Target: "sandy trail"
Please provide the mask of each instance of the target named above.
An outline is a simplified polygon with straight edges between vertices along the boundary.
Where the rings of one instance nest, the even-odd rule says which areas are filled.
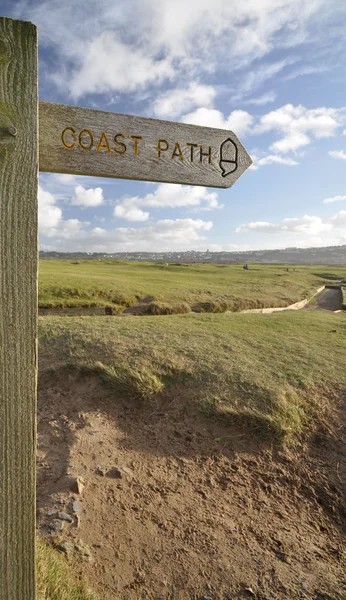
[[[96,378],[81,377],[67,370],[41,374],[38,420],[38,524],[41,532],[57,541],[82,540],[91,550],[92,562],[74,562],[75,573],[86,575],[92,587],[103,600],[199,600],[205,597],[220,600],[228,598],[251,598],[259,600],[290,600],[295,599],[344,600],[346,596],[345,558],[346,522],[346,406],[341,402],[333,421],[299,447],[283,452],[235,427],[228,427],[187,407],[174,389],[156,404],[135,405],[104,388]],[[52,519],[48,511],[63,511],[72,515],[73,523],[64,522],[62,531],[50,533],[45,529]],[[71,481],[78,476],[83,477],[86,485],[80,497],[71,491]],[[74,498],[80,501],[79,524],[71,509]],[[121,478],[106,474],[113,466],[121,470]]]

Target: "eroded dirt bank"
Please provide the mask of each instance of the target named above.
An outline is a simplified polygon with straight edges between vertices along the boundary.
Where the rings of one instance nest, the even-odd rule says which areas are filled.
[[[73,563],[76,572],[87,576],[91,586],[103,600],[120,598],[124,600],[169,600],[247,598],[262,600],[304,599],[329,600],[346,598],[345,551],[346,517],[346,406],[342,400],[328,425],[321,426],[311,439],[289,451],[280,451],[255,435],[237,428],[232,429],[183,407],[177,390],[172,389],[158,404],[138,405],[115,395],[93,377],[82,377],[65,370],[42,373],[40,379],[38,426],[38,522],[41,533],[59,542],[81,539],[90,551],[85,563],[79,558]],[[62,518],[62,531],[47,532],[58,511],[71,516],[72,524]],[[75,477],[81,477],[86,485],[79,495],[71,490]]]

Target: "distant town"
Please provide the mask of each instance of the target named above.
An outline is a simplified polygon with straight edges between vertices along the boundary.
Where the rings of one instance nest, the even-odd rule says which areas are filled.
[[[40,251],[40,259],[101,260],[127,260],[169,262],[181,262],[192,263],[196,262],[227,263],[245,263],[249,262],[268,263],[317,264],[342,265],[346,264],[346,245],[336,246],[310,248],[297,248],[293,247],[282,249],[226,252],[193,251],[175,252],[124,252],[104,253],[70,252]]]

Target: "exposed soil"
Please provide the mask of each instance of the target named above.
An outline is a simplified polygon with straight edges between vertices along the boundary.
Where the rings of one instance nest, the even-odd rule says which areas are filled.
[[[105,307],[103,306],[101,307],[78,307],[54,308],[38,308],[38,312],[39,316],[100,316],[105,315]]]
[[[71,371],[63,370],[41,374],[39,389],[38,434],[38,525],[42,533],[56,541],[81,540],[91,549],[92,562],[74,561],[75,572],[87,576],[92,589],[99,593],[100,599],[146,600],[169,600],[247,598],[262,600],[323,599],[346,599],[345,548],[346,514],[346,403],[342,401],[327,425],[321,425],[312,438],[293,450],[279,451],[249,432],[224,427],[222,423],[187,409],[173,389],[158,405],[135,405],[102,386],[96,378],[78,376]],[[73,499],[79,499],[81,510],[71,524],[65,523],[61,533],[47,533],[45,527],[53,519],[45,514],[54,509],[72,514]],[[86,486],[80,495],[71,491],[75,477],[83,477]]]
[[[117,313],[115,307],[113,313],[111,306],[107,307],[103,306],[95,307],[76,307],[54,308],[43,308],[39,307],[38,312],[39,316],[104,316],[102,315],[108,316],[112,314],[115,316],[144,315],[146,312],[150,302],[145,299],[137,304],[129,307],[125,308],[123,312]]]

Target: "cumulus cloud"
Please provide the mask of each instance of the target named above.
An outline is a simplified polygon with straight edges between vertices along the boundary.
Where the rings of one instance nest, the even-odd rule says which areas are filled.
[[[98,226],[91,229],[89,221],[82,221],[76,218],[64,220],[62,211],[56,204],[56,197],[51,193],[39,187],[39,218],[40,236],[51,240],[49,248],[64,251],[81,250],[93,252],[105,252],[135,250],[163,250],[188,248],[194,243],[205,239],[204,233],[210,231],[213,225],[211,221],[190,218],[182,219],[162,219],[146,227],[120,227],[113,229],[107,229]],[[216,194],[208,193],[205,188],[196,188],[162,184],[155,192],[137,200],[143,200],[148,206],[159,207],[164,202],[166,207],[183,206],[197,206],[202,202],[213,205],[217,198]],[[142,212],[140,208],[124,204],[124,210],[127,220],[147,220],[140,217]],[[136,209],[140,215],[135,214]],[[122,208],[119,204],[116,208]],[[101,218],[96,220],[105,221]]]
[[[111,32],[105,31],[91,41],[86,50],[81,68],[75,71],[68,79],[72,97],[76,100],[86,93],[96,93],[109,92],[115,90],[122,92],[128,92],[137,91],[152,83],[159,84],[165,80],[172,78],[174,74],[170,59],[155,60],[153,56],[145,55],[142,51],[122,42]],[[57,85],[65,85],[67,73],[63,72],[55,75],[54,79]]]
[[[203,85],[192,81],[188,88],[170,90],[159,96],[153,103],[153,110],[155,115],[160,118],[175,118],[179,116],[183,113],[197,106],[202,106],[207,107],[212,104],[216,94],[215,89],[209,85]]]
[[[346,195],[337,195],[337,196],[326,198],[323,201],[323,203],[327,204],[341,201],[345,201],[346,199]]]
[[[56,204],[56,199],[55,195],[45,190],[39,185],[38,198],[38,210],[39,232],[46,237],[52,238],[58,235],[60,238],[71,239],[77,235],[85,226],[89,225],[89,222],[83,222],[76,219],[72,219],[64,220],[62,211]]]
[[[341,211],[331,218],[331,223],[334,228],[342,229],[346,229],[346,210],[342,210],[344,211]]]
[[[300,218],[286,218],[278,223],[264,222],[260,221],[244,224],[235,229],[237,233],[247,231],[263,233],[279,233],[283,232],[296,233],[304,233],[308,235],[316,235],[324,231],[328,231],[332,229],[332,224],[330,223],[324,222],[322,218],[315,216],[306,215]]]
[[[132,228],[117,228],[109,230],[97,226],[88,231],[82,227],[71,228],[69,233],[66,227],[55,235],[54,244],[50,244],[50,249],[62,249],[66,251],[71,251],[75,250],[97,252],[136,251],[186,249],[205,239],[204,232],[208,232],[213,226],[212,222],[198,219],[184,219],[168,220],[159,221],[148,227]]]
[[[81,234],[84,234],[86,227],[91,223],[87,221],[80,221],[79,219],[73,218],[74,219],[61,220],[57,227],[51,229],[47,235],[47,237],[58,237],[64,240],[74,240],[78,239]]]
[[[135,206],[133,202],[135,202],[137,198],[133,197],[123,201],[123,203],[116,206],[113,213],[115,217],[123,219],[130,221],[147,221],[151,213],[143,211],[139,208]]]
[[[218,202],[218,197],[216,192],[208,192],[205,187],[184,186],[179,184],[159,184],[154,193],[149,193],[142,197],[137,196],[124,198],[118,203],[114,209],[114,216],[131,221],[145,221],[149,219],[150,213],[142,210],[140,207],[161,208],[177,208],[181,207],[196,208],[198,207],[210,210],[221,207]]]
[[[39,186],[38,193],[38,213],[39,231],[44,234],[48,234],[52,228],[56,228],[59,224],[62,219],[62,212],[60,208],[56,204],[56,199],[54,195],[49,192],[44,190],[41,186]]]
[[[39,26],[41,43],[54,49],[59,60],[52,63],[59,65],[58,71],[52,75],[58,86],[63,82],[74,99],[92,92],[135,92],[146,87],[159,85],[167,79],[212,73],[218,70],[239,73],[239,68],[244,67],[248,71],[254,61],[275,55],[274,51],[283,47],[287,51],[313,38],[313,25],[326,23],[334,9],[334,22],[344,13],[343,3],[333,1],[326,3],[322,0],[251,0],[244,2],[217,0],[188,0],[162,1],[142,0],[88,0],[87,6],[83,0],[62,0],[58,1],[45,0],[33,6],[21,1],[15,9],[17,18],[30,19]],[[328,27],[320,27],[319,42]],[[267,70],[271,77],[270,63]],[[257,61],[255,71],[260,69]]]
[[[233,110],[228,117],[225,117],[221,111],[214,109],[201,107],[194,111],[183,116],[181,120],[186,123],[223,129],[232,130],[237,136],[242,136],[249,132],[254,120],[254,117],[244,110]]]
[[[96,207],[100,206],[104,203],[103,190],[101,187],[85,189],[82,185],[75,186],[74,195],[71,201],[72,205],[83,207],[83,208]]]
[[[183,116],[181,120],[186,123],[225,129],[229,129],[240,136],[258,135],[270,133],[277,133],[282,136],[270,145],[271,154],[257,159],[257,163],[251,168],[255,169],[261,165],[277,163],[292,166],[298,164],[296,160],[280,156],[289,152],[295,152],[299,149],[310,144],[313,139],[320,139],[334,136],[340,133],[340,128],[346,120],[346,108],[335,109],[335,108],[320,107],[313,109],[308,109],[301,105],[295,106],[290,103],[275,110],[266,113],[261,116],[257,117],[244,110],[233,110],[229,116],[214,108],[199,107],[194,111]],[[332,157],[346,159],[346,154],[342,150],[328,152]]]
[[[333,158],[344,160],[346,160],[346,153],[342,150],[332,150],[334,151],[329,151],[328,154]]]
[[[275,152],[284,153],[295,150],[309,144],[312,138],[324,138],[336,135],[340,126],[345,122],[345,109],[338,109],[323,107],[312,109],[308,109],[301,105],[295,106],[288,104],[276,110],[270,112],[262,116],[254,129],[253,133],[260,134],[270,132],[277,132],[283,136],[277,141],[272,144],[270,148]]]
[[[280,241],[285,234],[291,235],[294,234],[299,235],[304,234],[304,238],[299,239],[299,244],[301,246],[332,244],[345,237],[346,231],[346,209],[332,216],[324,219],[320,217],[306,215],[302,217],[294,218],[286,218],[277,223],[262,221],[249,222],[236,228],[236,233],[249,232],[260,234],[280,234]],[[330,235],[325,236],[329,231]],[[295,240],[296,246],[298,242]]]

